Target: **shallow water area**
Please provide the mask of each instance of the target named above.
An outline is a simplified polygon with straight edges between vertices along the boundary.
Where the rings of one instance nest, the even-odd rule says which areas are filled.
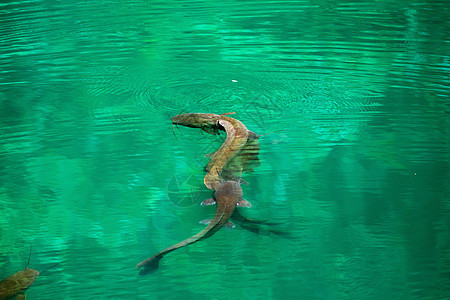
[[[372,2],[312,1],[82,1],[76,3],[32,0],[0,3],[0,280],[24,268],[32,245],[31,268],[41,271],[57,262],[57,266],[43,273],[27,291],[27,299],[178,299],[298,299],[445,299],[449,297],[450,251],[450,165],[449,44],[450,18],[447,1],[380,1]],[[238,209],[246,217],[278,224],[254,227],[236,222],[235,230],[220,230],[211,238],[167,254],[156,273],[140,277],[134,266],[164,248],[189,237],[205,228],[199,221],[212,218],[216,207],[199,205],[212,194],[203,183],[206,155],[218,149],[225,138],[182,126],[172,128],[170,118],[182,112],[217,113],[237,112],[233,116],[259,136],[261,165],[244,175],[243,194],[253,207]]]

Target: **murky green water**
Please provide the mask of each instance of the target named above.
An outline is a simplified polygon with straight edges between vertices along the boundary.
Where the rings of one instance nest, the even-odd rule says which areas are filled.
[[[19,1],[0,4],[0,279],[24,268],[32,244],[31,267],[40,271],[57,262],[58,266],[41,275],[27,293],[28,299],[445,299],[450,299],[450,137],[450,39],[450,14],[447,1],[238,1],[75,1]],[[282,224],[263,227],[257,234],[238,225],[234,231],[222,230],[207,240],[176,251],[163,258],[158,273],[140,277],[133,266],[167,246],[193,235],[204,227],[197,222],[212,217],[215,207],[201,207],[199,203],[211,195],[203,184],[205,154],[217,149],[224,139],[182,127],[173,134],[170,117],[182,112],[231,112],[251,130],[261,135],[261,166],[245,176],[244,195],[254,206],[240,211],[248,217]]]

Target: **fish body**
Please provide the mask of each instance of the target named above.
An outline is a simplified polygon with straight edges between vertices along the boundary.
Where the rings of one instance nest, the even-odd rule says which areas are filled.
[[[234,226],[228,220],[234,211],[236,206],[250,207],[252,205],[247,201],[242,198],[243,194],[239,182],[233,181],[224,181],[217,185],[214,195],[214,200],[213,198],[205,200],[201,205],[208,205],[217,204],[216,212],[213,219],[211,220],[202,221],[202,223],[208,223],[207,227],[193,236],[185,240],[166,248],[150,258],[139,263],[136,267],[136,269],[142,269],[139,274],[143,275],[154,272],[158,269],[160,259],[168,253],[177,249],[207,238],[211,236],[221,228],[226,225],[230,227]]]
[[[215,189],[216,185],[220,182],[222,171],[226,168],[227,164],[235,158],[247,142],[248,136],[248,131],[246,126],[241,122],[235,119],[221,115],[221,119],[218,120],[218,124],[224,128],[227,133],[227,138],[220,148],[213,154],[206,168],[208,172],[204,179],[204,184],[210,189]],[[241,173],[242,169],[237,172]]]

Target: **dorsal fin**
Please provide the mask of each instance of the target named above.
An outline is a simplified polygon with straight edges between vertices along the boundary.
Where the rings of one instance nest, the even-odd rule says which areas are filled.
[[[220,113],[221,116],[233,114],[236,114],[236,112],[229,112],[221,114]]]

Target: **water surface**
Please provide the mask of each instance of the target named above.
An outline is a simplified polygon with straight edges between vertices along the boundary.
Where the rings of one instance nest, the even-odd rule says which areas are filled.
[[[21,1],[2,3],[0,12],[0,279],[24,268],[32,244],[31,267],[41,270],[55,263],[59,265],[40,277],[27,292],[28,299],[149,299],[293,299],[447,299],[450,294],[450,275],[449,120],[450,16],[447,1],[386,1],[364,2],[320,1],[108,1]],[[244,196],[254,207],[240,211],[248,217],[282,224],[255,234],[238,225],[234,231],[221,230],[210,239],[176,251],[164,258],[157,274],[140,277],[133,266],[164,248],[202,230],[198,221],[212,217],[215,208],[198,205],[212,194],[203,184],[205,156],[219,147],[224,138],[201,133],[198,129],[180,128],[172,132],[170,117],[182,112],[232,113],[261,137],[261,166],[245,176]]]

